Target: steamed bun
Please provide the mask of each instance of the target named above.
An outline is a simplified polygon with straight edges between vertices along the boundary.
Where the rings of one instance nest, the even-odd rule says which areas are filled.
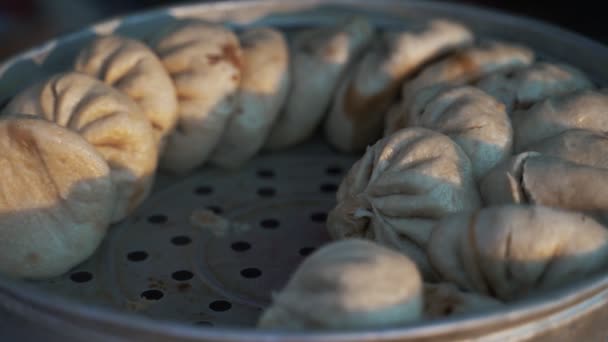
[[[283,149],[302,142],[311,136],[324,117],[339,82],[344,75],[349,72],[356,57],[358,57],[373,38],[373,28],[367,19],[359,17],[352,17],[333,26],[308,29],[296,33],[291,41],[291,64],[292,84],[283,110],[273,127],[265,145],[267,149],[274,150]]]
[[[269,28],[254,28],[245,31],[239,36],[243,52],[243,61],[242,78],[236,98],[238,108],[235,114],[229,119],[219,143],[211,158],[213,163],[224,167],[238,167],[251,158],[260,150],[265,141],[286,97],[290,80],[288,47],[282,32]]]
[[[467,28],[458,23],[445,20],[434,20],[400,31],[388,31],[381,34],[367,50],[362,58],[348,74],[339,86],[334,102],[325,124],[325,134],[328,141],[339,150],[350,152],[363,150],[381,136],[383,121],[383,115],[394,100],[399,88],[404,79],[415,72],[426,62],[449,51],[468,45],[472,42],[473,35]]]
[[[595,214],[608,215],[608,169],[580,164],[549,155],[545,155],[537,152],[523,152],[500,164],[486,175],[480,183],[480,189],[485,205],[491,205],[515,203],[520,204],[533,204],[586,212],[591,215]]]
[[[558,207],[566,209],[585,211],[591,213],[595,212],[604,215],[608,214],[608,137],[605,133],[578,129],[571,129],[532,144],[526,148],[527,152],[520,153],[499,164],[480,181],[480,191],[486,205],[517,203],[527,203]]]
[[[401,130],[388,137],[382,139],[368,149],[362,158],[356,162],[341,183],[337,195],[337,206],[329,213],[327,225],[330,235],[335,239],[350,237],[366,238],[403,252],[415,261],[426,278],[433,278],[433,273],[429,266],[425,253],[426,245],[436,221],[449,214],[480,208],[479,194],[474,180],[470,161],[462,149],[448,137],[440,133],[421,128],[410,128]]]
[[[484,92],[474,87],[468,86],[462,86],[448,89],[440,93],[424,107],[422,111],[417,115],[410,117],[409,125],[425,127],[445,134],[452,138],[464,151],[471,161],[475,178],[478,179],[489,171],[493,167],[510,156],[512,152],[513,134],[510,120],[503,104]],[[387,127],[385,134],[390,134],[403,127]]]
[[[390,109],[385,118],[385,125],[391,127],[410,127],[410,118],[420,115],[425,106],[436,96],[444,90],[456,86],[470,84],[486,76],[496,72],[504,72],[518,69],[529,65],[533,62],[534,54],[529,48],[519,45],[496,41],[485,41],[473,46],[455,52],[427,66],[414,78],[404,83],[402,90],[402,101]]]
[[[479,81],[476,86],[493,96],[505,104],[506,108],[509,113],[516,109],[526,108],[538,102],[550,97],[563,95],[582,90],[591,88],[593,83],[579,70],[571,66],[563,64],[556,64],[544,62],[538,62],[527,67],[509,71],[493,73]]]
[[[237,108],[236,94],[240,83],[243,64],[241,48],[237,36],[230,30],[222,25],[193,20],[183,20],[163,31],[151,41],[151,45],[172,78],[176,88],[179,106],[176,130],[168,137],[166,146],[160,162],[162,168],[177,173],[185,173],[206,162],[219,143],[229,119],[235,112]]]
[[[117,36],[104,36],[96,39],[80,51],[75,63],[75,70],[97,78],[125,93],[140,106],[154,129],[155,137],[161,149],[164,145],[167,135],[171,133],[177,120],[177,100],[175,88],[170,77],[160,61],[151,49],[138,40]]]
[[[604,132],[608,132],[608,93],[604,91],[596,91],[588,90],[551,98],[538,103],[526,110],[515,111],[512,115],[512,122],[514,131],[515,152],[524,152],[528,146],[572,129],[579,129]]]
[[[482,294],[490,295],[505,301],[523,298],[535,292],[553,289],[603,270],[608,263],[608,230],[593,219],[583,214],[539,206],[504,205],[486,208],[475,212],[458,214],[440,221],[434,230],[428,245],[428,253],[430,261],[443,280],[452,282],[464,289]]]
[[[575,163],[589,166],[608,169],[608,133],[604,132],[578,129],[570,129],[559,134],[530,145],[525,149],[532,151],[559,158]]]
[[[37,279],[61,275],[93,254],[105,235],[111,219],[115,197],[110,168],[100,153],[82,137],[76,133],[40,118],[11,115],[0,120],[0,272],[11,277]]]
[[[39,116],[79,133],[87,141],[105,158],[111,170],[111,178],[116,190],[114,203],[113,222],[119,221],[136,208],[149,194],[154,178],[157,162],[157,146],[151,125],[137,104],[126,95],[96,79],[81,73],[71,72],[53,76],[24,90],[15,96],[5,109],[4,113],[18,113]]]
[[[257,326],[266,329],[299,330],[357,330],[373,328],[393,327],[422,318],[423,292],[421,277],[413,262],[403,255],[365,240],[350,239],[328,244],[311,255],[302,263],[291,277],[284,289],[274,296],[272,305],[264,311]]]

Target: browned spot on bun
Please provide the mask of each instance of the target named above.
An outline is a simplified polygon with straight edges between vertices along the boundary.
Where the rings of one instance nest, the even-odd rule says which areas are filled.
[[[243,66],[242,59],[242,57],[238,49],[235,45],[231,44],[226,44],[222,46],[222,54],[227,61],[233,65],[236,69],[241,70]]]
[[[126,145],[125,142],[117,138],[113,138],[111,139],[107,139],[104,141],[96,143],[95,146],[97,148],[106,148],[120,150],[125,149]]]
[[[379,109],[384,110],[392,101],[396,94],[398,89],[399,81],[394,81],[380,93],[370,96],[362,95],[356,88],[353,81],[349,84],[344,94],[343,105],[343,109],[346,116],[351,119],[353,126],[353,146],[366,146],[369,142],[370,137],[365,136],[364,132],[370,131],[370,126],[375,126],[372,130],[376,130],[379,135],[381,131],[384,113],[374,113]]]
[[[24,128],[17,124],[10,123],[7,128],[8,135],[12,138],[12,140],[18,143],[20,147],[27,151],[28,153],[35,154],[39,153],[38,145],[35,139],[29,130]]]
[[[472,74],[477,75],[479,71],[479,67],[471,57],[467,54],[463,52],[455,53],[453,57],[456,62],[457,67],[461,69],[464,74]]]
[[[232,64],[237,70],[242,70],[243,65],[242,61],[242,57],[237,48],[234,44],[224,44],[221,48],[221,54],[206,55],[210,65],[214,65],[220,62],[226,62]]]
[[[25,153],[33,157],[24,159],[27,168],[37,169],[46,170],[44,163],[44,159],[38,142],[33,133],[27,127],[23,127],[17,123],[10,123],[7,127],[7,133],[11,140],[17,144],[16,148],[20,149]],[[50,182],[45,184],[49,186],[48,191],[53,188]]]
[[[218,63],[222,60],[222,56],[220,55],[215,54],[211,55],[208,55],[206,56],[209,64],[212,65],[214,65]]]
[[[154,130],[163,130],[163,126],[159,124],[156,122],[154,122],[150,121],[151,125]]]
[[[196,100],[196,97],[189,93],[181,92],[178,91],[177,93],[177,97],[180,102],[187,101],[192,101]]]

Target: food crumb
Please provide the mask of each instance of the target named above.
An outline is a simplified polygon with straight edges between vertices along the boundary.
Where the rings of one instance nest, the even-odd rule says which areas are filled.
[[[191,289],[191,285],[188,283],[181,283],[177,285],[177,288],[179,292],[185,292]]]
[[[203,229],[217,236],[223,236],[235,233],[243,232],[249,230],[251,227],[247,224],[234,222],[216,214],[207,208],[203,209],[194,210],[190,216],[190,223],[197,228]]]
[[[127,299],[125,305],[127,310],[134,313],[147,309],[150,306],[151,302],[140,298],[133,300],[131,300]]]

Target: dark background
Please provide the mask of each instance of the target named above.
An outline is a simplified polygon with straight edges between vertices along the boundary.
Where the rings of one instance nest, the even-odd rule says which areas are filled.
[[[143,9],[180,3],[185,1],[157,0],[0,0],[0,61],[12,54],[24,49],[43,42],[47,39],[85,26],[109,17],[130,13]],[[608,26],[605,12],[600,7],[603,1],[541,1],[505,0],[501,1],[461,0],[457,2],[498,9],[516,14],[538,18],[578,32],[602,42],[608,44]]]

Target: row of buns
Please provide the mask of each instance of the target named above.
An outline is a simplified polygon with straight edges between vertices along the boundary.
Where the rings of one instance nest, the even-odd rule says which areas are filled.
[[[468,314],[483,315],[496,310],[506,309],[508,304],[521,302],[603,271],[608,264],[608,229],[584,214],[535,205],[502,205],[447,216],[437,222],[424,249],[436,278],[431,280],[421,272],[424,266],[390,244],[351,237],[327,244],[303,261],[280,292],[274,294],[272,304],[264,310],[258,321],[259,329],[311,331],[309,330],[361,330],[405,327],[419,321]]]
[[[89,257],[101,243],[110,225],[125,218],[148,196],[158,167],[180,175],[207,163],[230,168],[238,167],[264,149],[274,151],[304,142],[321,126],[327,141],[340,152],[364,152],[343,180],[337,194],[337,204],[328,217],[327,227],[332,238],[349,240],[332,244],[308,258],[261,318],[260,326],[270,328],[362,328],[403,324],[412,320],[492,307],[599,271],[608,261],[608,236],[603,225],[608,205],[604,189],[606,168],[604,154],[608,95],[597,89],[584,73],[566,64],[538,61],[533,50],[520,45],[476,38],[469,29],[458,23],[441,19],[412,24],[398,31],[379,31],[363,18],[351,18],[335,25],[300,30],[291,36],[271,28],[251,28],[236,32],[222,25],[193,20],[178,21],[144,42],[120,36],[101,36],[84,47],[74,62],[74,70],[53,76],[22,91],[9,102],[0,121],[0,251],[0,272],[16,278],[46,278],[60,275]]]
[[[302,330],[354,330],[405,326],[415,321],[466,313],[481,313],[530,298],[603,272],[608,266],[608,178],[606,161],[608,136],[608,94],[580,70],[566,64],[539,60],[531,48],[497,41],[472,40],[428,58],[400,80],[387,101],[379,96],[367,103],[354,89],[353,76],[364,72],[356,68],[346,79],[352,79],[339,87],[327,121],[335,120],[337,102],[351,125],[340,122],[341,134],[326,134],[330,143],[342,151],[366,151],[343,179],[337,193],[337,204],[328,216],[327,229],[334,240],[304,261],[262,315],[257,325],[263,329]],[[367,81],[379,77],[378,69]]]
[[[3,110],[1,124],[4,130],[21,133],[2,136],[5,146],[23,146],[3,156],[3,168],[0,240],[2,252],[0,271],[14,277],[43,278],[61,274],[91,255],[109,225],[125,218],[149,195],[158,167],[180,175],[206,163],[237,168],[265,147],[269,150],[285,148],[306,140],[324,120],[330,137],[346,130],[351,113],[340,110],[341,96],[361,95],[353,108],[374,108],[387,106],[400,81],[427,59],[472,40],[470,32],[460,24],[438,20],[398,32],[379,32],[364,18],[353,17],[329,26],[300,30],[288,39],[284,33],[268,27],[249,28],[236,32],[224,25],[195,20],[180,20],[161,29],[145,41],[113,35],[98,37],[84,46],[73,61],[73,70],[53,75],[30,86],[15,95]],[[63,157],[66,151],[92,150],[96,152],[76,163]],[[60,135],[64,142],[56,141],[44,149],[37,147],[51,139],[45,129],[53,125],[48,131],[68,130]],[[419,54],[411,55],[418,42],[428,42]],[[97,165],[100,158],[106,163],[104,170],[87,165]],[[330,107],[334,108],[328,120],[323,118]],[[58,228],[62,226],[82,227],[76,230]],[[89,211],[96,214],[80,216]],[[351,80],[346,75],[358,75]],[[338,88],[345,89],[340,96]],[[62,248],[50,246],[64,244]]]

